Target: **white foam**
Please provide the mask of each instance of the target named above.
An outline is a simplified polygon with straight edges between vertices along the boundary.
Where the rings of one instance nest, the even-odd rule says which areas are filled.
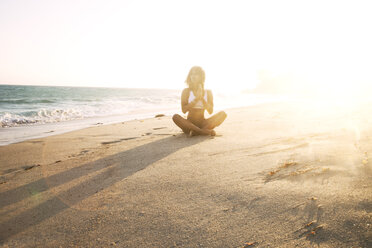
[[[125,121],[129,121],[139,119],[151,118],[160,113],[169,116],[178,111],[170,108],[164,109],[157,108],[150,110],[143,110],[139,112],[133,111],[125,115],[113,115],[109,116],[93,117],[68,121],[61,122],[57,122],[45,123],[44,124],[38,123],[31,125],[24,125],[9,127],[0,128],[0,146],[15,143],[21,142],[27,140],[55,135],[64,133],[89,127],[99,124],[108,125],[106,124],[119,123]]]

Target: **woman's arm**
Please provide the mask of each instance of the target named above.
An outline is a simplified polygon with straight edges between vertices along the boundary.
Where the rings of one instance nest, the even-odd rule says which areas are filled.
[[[204,98],[202,99],[204,107],[210,115],[211,114],[213,113],[213,95],[211,90],[207,90],[207,100],[206,102]]]
[[[181,108],[183,113],[185,113],[187,112],[194,107],[198,99],[195,98],[192,102],[188,103],[189,93],[190,95],[190,90],[186,88],[186,89],[183,90],[181,97]]]

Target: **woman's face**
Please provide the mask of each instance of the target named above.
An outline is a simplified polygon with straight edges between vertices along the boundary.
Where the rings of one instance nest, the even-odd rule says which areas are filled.
[[[194,70],[192,70],[190,76],[191,83],[190,86],[191,88],[195,88],[200,84],[202,79],[201,75],[198,71]]]

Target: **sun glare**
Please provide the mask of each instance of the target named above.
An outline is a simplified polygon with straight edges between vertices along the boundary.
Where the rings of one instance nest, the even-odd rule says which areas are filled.
[[[188,69],[195,65],[202,66],[206,72],[206,87],[223,92],[230,92],[258,88],[265,89],[267,93],[288,91],[335,97],[357,96],[369,89],[366,85],[372,81],[369,71],[372,66],[371,32],[367,31],[372,20],[367,5],[361,2],[317,1],[308,2],[296,1],[167,1],[127,2],[115,1],[110,6],[98,1],[93,3],[82,0],[78,4],[70,6],[49,2],[43,6],[35,4],[20,8],[15,5],[4,4],[4,10],[0,12],[0,27],[7,33],[0,41],[0,46],[8,48],[0,58],[1,71],[0,76],[1,83],[125,87],[158,88],[182,88]],[[262,71],[266,71],[267,76],[262,76]],[[263,77],[271,82],[262,81]]]

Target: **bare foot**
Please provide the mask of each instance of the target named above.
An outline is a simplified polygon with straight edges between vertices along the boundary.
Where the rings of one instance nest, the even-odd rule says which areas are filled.
[[[205,135],[215,136],[216,134],[216,132],[212,129],[202,129]]]
[[[216,134],[216,132],[212,129],[213,130],[206,129],[202,129],[203,133],[201,134],[206,135],[215,136]],[[199,135],[197,132],[191,130],[190,132],[189,130],[188,137],[191,137]]]
[[[191,130],[188,135],[188,137],[191,137],[196,135],[196,133],[195,132]]]

